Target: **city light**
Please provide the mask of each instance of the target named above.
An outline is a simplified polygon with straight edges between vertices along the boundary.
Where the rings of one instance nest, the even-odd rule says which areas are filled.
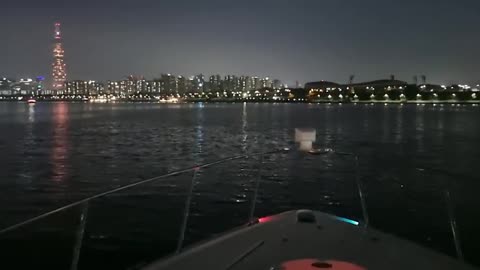
[[[64,52],[61,37],[60,27],[60,23],[55,23],[55,44],[53,52],[53,56],[54,60],[52,66],[52,71],[53,83],[52,88],[57,91],[64,90],[66,79],[67,74],[66,73],[66,65],[64,62]]]
[[[65,54],[60,23],[55,23],[53,49],[52,54],[53,58],[51,74],[51,87],[43,86],[44,77],[22,78],[18,81],[8,79],[4,76],[0,84],[0,98],[15,99],[19,96],[35,96],[43,99],[100,102],[127,101],[152,101],[165,103],[188,102],[252,100],[256,101],[313,102],[331,101],[338,103],[360,102],[365,101],[374,104],[378,102],[391,103],[400,101],[405,102],[412,100],[417,103],[419,99],[436,101],[440,100],[456,99],[458,92],[459,100],[470,99],[477,100],[477,94],[473,93],[479,91],[479,84],[473,87],[468,84],[439,85],[431,84],[413,85],[407,99],[407,89],[413,84],[396,80],[380,80],[363,83],[356,83],[354,87],[350,84],[341,84],[323,80],[305,84],[304,89],[297,84],[297,88],[290,89],[279,80],[266,77],[242,75],[211,75],[207,77],[201,74],[191,76],[175,75],[170,73],[162,74],[157,78],[147,79],[141,75],[132,74],[123,79],[104,83],[93,80],[77,80],[67,81]],[[381,92],[374,91],[377,87]]]

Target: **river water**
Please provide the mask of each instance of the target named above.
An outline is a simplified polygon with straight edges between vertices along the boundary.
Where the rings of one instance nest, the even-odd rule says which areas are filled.
[[[327,147],[339,152],[356,153],[359,158],[358,174],[366,194],[366,204],[371,226],[419,243],[427,247],[455,256],[448,211],[450,205],[458,227],[460,244],[467,261],[480,266],[477,244],[480,240],[480,197],[476,195],[480,188],[478,169],[480,162],[480,108],[472,105],[322,104],[169,104],[135,103],[102,104],[82,103],[38,103],[34,105],[0,102],[0,227],[3,228],[76,200],[122,185],[226,157],[289,147],[295,150],[294,129],[305,127],[317,129],[316,147]],[[123,191],[91,202],[87,207],[79,206],[34,223],[20,230],[0,235],[1,250],[17,263],[23,259],[25,267],[35,259],[35,264],[64,269],[69,267],[80,214],[88,209],[79,265],[81,269],[104,268],[122,268],[136,266],[175,251],[187,195],[193,172],[184,174]],[[261,179],[255,216],[263,216],[286,210],[304,208],[316,209],[357,220],[363,219],[355,178],[356,168],[352,157],[333,154],[314,156],[293,151],[282,153],[236,160],[197,172],[185,238],[186,245],[205,239],[232,227],[244,224],[248,219],[256,179]],[[452,200],[445,199],[447,190]]]

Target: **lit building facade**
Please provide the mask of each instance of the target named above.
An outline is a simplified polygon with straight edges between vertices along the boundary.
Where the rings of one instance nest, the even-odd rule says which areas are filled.
[[[203,74],[198,74],[200,75],[196,75],[193,80],[193,91],[196,92],[204,92],[205,90],[205,78]]]
[[[12,88],[14,81],[10,79],[6,78],[1,78],[0,81],[0,95],[4,96],[8,96],[12,95]]]
[[[238,82],[238,80],[236,76],[234,75],[226,75],[223,82],[223,90],[229,92],[234,92],[236,89]]]
[[[187,78],[186,78],[183,76],[178,76],[177,79],[177,94],[184,95],[187,91]]]
[[[222,85],[223,81],[220,75],[216,74],[218,75],[211,75],[209,78],[208,87],[207,91],[216,92],[221,91],[222,89]]]
[[[65,89],[64,94],[66,95],[79,96],[94,96],[98,95],[105,94],[104,84],[91,80],[89,81],[78,80],[74,80],[76,81],[69,81],[65,83]]]
[[[272,80],[268,77],[264,77],[266,78],[261,79],[261,87],[259,88],[272,88]]]
[[[19,82],[15,82],[12,84],[11,91],[11,95],[20,96],[35,96],[37,92],[37,85],[38,85],[36,81],[30,78],[23,78],[18,81]]]
[[[176,94],[177,92],[178,87],[177,86],[177,77],[171,74],[161,74],[160,83],[160,94],[163,95],[169,95]]]
[[[53,81],[52,85],[52,89],[55,91],[63,92],[65,86],[66,78],[67,80],[66,65],[64,59],[64,51],[62,42],[62,38],[60,28],[60,23],[56,22],[55,25],[54,40],[55,40],[53,52],[52,76]]]

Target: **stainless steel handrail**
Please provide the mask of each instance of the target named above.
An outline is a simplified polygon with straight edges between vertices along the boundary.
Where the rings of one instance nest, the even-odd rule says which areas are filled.
[[[166,174],[128,184],[100,193],[96,194],[61,207],[0,230],[0,235],[5,233],[22,227],[52,215],[79,205],[84,205],[85,209],[88,209],[88,203],[93,200],[101,197],[144,184],[160,180],[190,172],[194,173],[190,184],[188,197],[185,206],[181,232],[176,251],[177,253],[181,251],[183,246],[183,239],[188,220],[188,214],[190,206],[190,202],[196,175],[199,169],[206,168],[236,160],[256,156],[260,156],[261,158],[259,170],[257,178],[255,182],[255,187],[249,215],[249,224],[253,220],[261,177],[263,158],[266,155],[284,152],[289,152],[289,147],[270,151],[239,155],[232,156],[207,163],[174,171]],[[355,153],[347,152],[328,151],[324,154],[331,154],[352,157],[355,163],[355,181],[362,210],[363,224],[366,233],[370,225],[369,218],[368,209],[366,201],[365,187],[360,178],[359,156]],[[447,188],[445,191],[450,224],[457,256],[460,260],[464,260],[454,212],[452,199],[449,191]],[[86,211],[82,215],[81,226],[77,236],[78,240],[77,243],[79,247],[75,248],[74,259],[71,269],[76,269],[83,236],[84,224],[86,217]],[[421,171],[428,171],[436,173],[445,173],[442,171],[430,168],[422,168]]]
[[[362,213],[364,232],[366,233],[370,224],[368,212],[367,207],[365,191],[364,185],[361,180],[360,177],[359,156],[356,153],[350,152],[328,151],[326,151],[325,154],[333,154],[339,156],[347,156],[353,158],[355,170],[355,181],[362,211]]]
[[[19,228],[52,215],[54,214],[91,201],[92,200],[114,193],[131,188],[144,184],[156,181],[196,170],[210,167],[227,162],[244,158],[247,158],[251,156],[260,156],[272,154],[289,151],[288,147],[280,149],[270,151],[232,156],[207,163],[202,164],[187,168],[178,170],[162,175],[128,184],[94,195],[88,197],[74,202],[50,211],[34,217],[22,222],[7,227],[0,230],[0,235],[7,232],[12,231]]]
[[[452,236],[457,257],[460,261],[464,261],[463,253],[457,225],[456,217],[453,205],[453,201],[451,197],[450,191],[448,187],[446,187],[444,193],[445,193],[446,207],[447,209]],[[345,152],[329,151],[325,154],[335,154],[341,156],[350,156],[354,158],[355,164],[356,183],[360,201],[361,204],[364,223],[364,228],[368,230],[369,224],[369,218],[366,201],[365,197],[363,184],[360,179],[359,164],[359,158],[357,154],[350,152]],[[458,174],[452,173],[439,169],[426,167],[422,168],[416,168],[423,172],[430,172],[434,173],[447,175],[452,176],[458,176]]]

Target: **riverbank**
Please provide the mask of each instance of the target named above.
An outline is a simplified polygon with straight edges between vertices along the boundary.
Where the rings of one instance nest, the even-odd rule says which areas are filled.
[[[291,100],[265,100],[261,99],[255,100],[231,99],[179,99],[172,101],[167,100],[137,99],[116,99],[112,100],[104,99],[100,100],[92,99],[84,100],[86,99],[37,99],[37,102],[61,102],[84,103],[133,103],[137,102],[144,103],[163,103],[167,104],[182,103],[201,103],[199,102],[208,103],[286,103],[335,104],[472,104],[476,105],[480,104],[480,100],[401,100],[345,100],[320,100],[310,101],[305,99]],[[26,103],[28,100],[8,99],[0,99],[0,102]]]

